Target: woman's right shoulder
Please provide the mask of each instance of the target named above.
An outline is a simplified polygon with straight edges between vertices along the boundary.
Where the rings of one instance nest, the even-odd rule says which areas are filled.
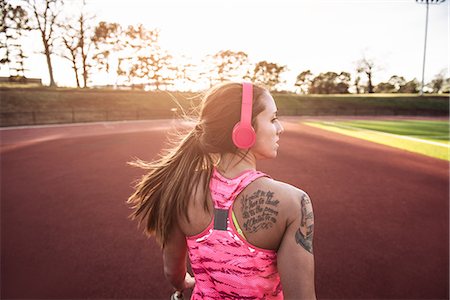
[[[262,177],[260,178],[259,179],[259,183],[272,191],[278,195],[279,197],[292,199],[296,199],[307,193],[303,191],[303,190],[295,186],[282,181],[280,181],[267,177]]]
[[[301,189],[293,185],[267,177],[260,177],[255,182],[256,184],[250,192],[252,193],[258,190],[262,191],[266,197],[265,203],[271,204],[270,208],[276,215],[275,220],[276,218],[275,226],[273,226],[271,235],[273,238],[272,247],[278,249],[287,227],[290,224],[301,215],[302,200],[309,196]],[[263,240],[267,240],[266,236]]]
[[[284,210],[288,214],[292,213],[293,211],[297,211],[301,202],[305,197],[309,198],[307,193],[301,189],[293,185],[267,177],[263,177],[259,180],[259,187],[272,192],[274,198],[280,201],[280,209]]]

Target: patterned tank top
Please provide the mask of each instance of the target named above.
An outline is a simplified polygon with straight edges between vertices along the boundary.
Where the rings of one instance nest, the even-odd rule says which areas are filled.
[[[283,299],[281,283],[277,267],[277,251],[259,248],[249,243],[241,237],[232,221],[232,205],[235,199],[244,188],[257,178],[269,175],[258,171],[250,170],[245,171],[233,179],[224,178],[214,167],[209,185],[214,205],[214,215],[211,223],[201,234],[186,237],[189,255],[196,282],[191,299]]]

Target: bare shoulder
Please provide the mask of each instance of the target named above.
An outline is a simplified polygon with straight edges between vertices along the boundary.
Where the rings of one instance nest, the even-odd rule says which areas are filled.
[[[275,180],[267,177],[259,178],[259,183],[267,188],[272,190],[277,193],[279,197],[283,199],[284,204],[288,206],[293,205],[297,205],[301,203],[301,199],[307,197],[309,200],[309,195],[303,190],[297,187],[287,183],[280,181]]]
[[[236,199],[233,206],[233,211],[242,230],[247,240],[252,244],[258,247],[266,249],[277,250],[282,240],[288,226],[298,218],[301,211],[300,200],[302,195],[306,194],[301,190],[289,184],[266,177],[260,177],[248,185],[244,190]]]
[[[280,200],[280,208],[283,212],[282,213],[287,219],[287,223],[289,223],[294,219],[298,217],[298,211],[307,206],[312,206],[311,200],[308,194],[303,190],[297,187],[287,183],[280,181],[275,180],[267,177],[263,177],[258,179],[257,185],[273,192],[277,199]]]
[[[267,177],[260,177],[262,178],[258,178],[257,182],[260,184],[272,189],[277,192],[284,195],[294,195],[294,194],[302,192],[302,190],[294,186],[284,182],[275,180],[271,178]]]

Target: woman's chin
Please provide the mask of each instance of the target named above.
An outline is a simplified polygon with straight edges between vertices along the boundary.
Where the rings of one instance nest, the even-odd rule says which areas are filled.
[[[261,160],[272,159],[276,158],[278,154],[278,147],[274,147],[273,151],[261,153],[255,153],[255,157],[257,160]]]
[[[267,159],[273,159],[277,157],[278,153],[278,152],[276,149],[275,151],[271,153],[271,154],[267,156]]]

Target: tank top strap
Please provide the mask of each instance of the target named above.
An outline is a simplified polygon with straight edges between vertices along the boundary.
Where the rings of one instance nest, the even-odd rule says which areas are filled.
[[[231,201],[230,206],[231,206],[235,199],[242,191],[244,189],[252,182],[257,179],[261,177],[270,177],[270,176],[262,172],[258,171],[252,171],[249,175],[244,178],[243,179],[231,196],[230,199]]]
[[[228,209],[232,204],[239,193],[252,182],[257,179],[261,177],[267,177],[271,178],[270,176],[260,171],[251,170],[247,170],[243,172],[238,176],[231,179],[224,177],[214,166],[211,178],[209,188],[210,186],[211,195],[214,202],[215,208],[220,209]]]

